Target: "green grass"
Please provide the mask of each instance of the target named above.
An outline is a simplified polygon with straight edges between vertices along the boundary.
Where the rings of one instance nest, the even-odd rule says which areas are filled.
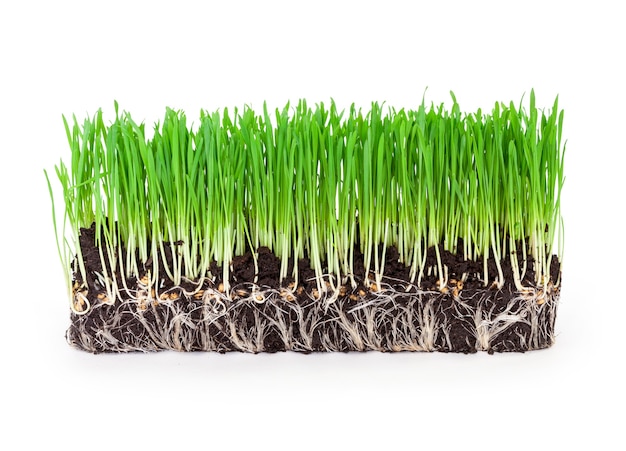
[[[272,112],[265,106],[260,114],[247,107],[240,111],[202,112],[196,127],[189,126],[184,112],[167,109],[164,119],[149,132],[115,105],[116,118],[106,126],[101,110],[83,121],[64,121],[71,152],[70,162],[60,162],[55,169],[63,191],[64,211],[62,221],[57,221],[53,203],[58,250],[71,291],[74,271],[86,279],[79,237],[81,229],[95,225],[108,300],[113,302],[120,286],[141,276],[145,262],[163,261],[164,275],[156,270],[148,276],[154,286],[163,277],[179,284],[184,280],[199,281],[206,277],[213,261],[220,265],[227,290],[231,259],[247,250],[267,246],[281,259],[281,279],[298,276],[297,259],[307,256],[318,278],[318,290],[332,290],[349,281],[355,287],[354,270],[355,245],[364,256],[367,282],[382,282],[386,247],[396,246],[400,260],[411,269],[412,281],[419,285],[426,271],[426,251],[433,246],[438,261],[434,269],[443,287],[447,276],[440,256],[444,249],[484,263],[483,282],[504,284],[502,268],[492,275],[487,269],[487,259],[511,259],[518,290],[533,260],[536,285],[547,284],[552,256],[562,254],[562,222],[560,210],[565,145],[562,139],[563,114],[556,99],[550,110],[537,109],[533,91],[528,106],[497,103],[490,112],[463,113],[452,94],[453,108],[421,104],[414,110],[396,110],[374,103],[367,112],[353,107],[341,112],[334,103],[310,106],[303,100]],[[291,257],[296,264],[291,274],[287,263]],[[520,266],[515,253],[524,253]],[[168,263],[167,252],[175,256]]]

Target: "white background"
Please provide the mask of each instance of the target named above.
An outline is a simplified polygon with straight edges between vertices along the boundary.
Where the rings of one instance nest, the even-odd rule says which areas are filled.
[[[124,450],[129,449],[535,449],[625,449],[624,422],[624,248],[622,212],[624,208],[624,25],[618,2],[482,1],[385,2],[221,2],[37,1],[3,2],[0,8],[0,345],[0,412],[0,449]],[[563,211],[566,223],[564,283],[557,325],[558,341],[550,350],[511,355],[379,354],[294,355],[178,354],[92,355],[71,349],[63,338],[69,320],[61,269],[57,257],[43,170],[69,155],[60,115],[86,116],[100,107],[110,114],[114,101],[151,125],[168,106],[184,109],[192,119],[201,110],[248,104],[278,106],[303,97],[312,102],[334,98],[340,106],[382,101],[396,107],[417,107],[427,86],[426,101],[451,103],[448,91],[453,89],[464,111],[493,107],[494,101],[518,101],[534,87],[538,105],[550,107],[557,93],[565,113],[565,135],[568,140]]]

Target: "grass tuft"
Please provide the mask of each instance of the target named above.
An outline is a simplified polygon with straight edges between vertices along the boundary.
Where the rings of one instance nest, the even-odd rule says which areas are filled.
[[[81,245],[81,229],[93,226],[104,272],[101,276],[109,302],[114,302],[118,288],[147,275],[142,272],[149,262],[163,262],[164,275],[158,272],[159,264],[149,276],[151,286],[158,286],[163,277],[177,284],[216,276],[209,271],[214,261],[221,269],[220,277],[227,293],[231,260],[246,251],[268,246],[281,260],[280,280],[298,276],[298,260],[307,256],[317,276],[319,291],[335,290],[347,281],[356,287],[354,261],[356,249],[364,255],[366,282],[381,285],[388,246],[397,248],[400,261],[411,269],[411,277],[418,284],[428,271],[435,271],[443,288],[448,274],[441,260],[444,250],[484,264],[481,276],[485,283],[504,284],[501,262],[510,259],[517,288],[522,291],[526,273],[532,269],[536,286],[548,284],[553,255],[562,255],[562,222],[560,210],[565,145],[562,136],[563,114],[556,99],[550,111],[537,109],[532,91],[528,106],[496,103],[490,112],[463,113],[452,93],[453,107],[420,104],[416,110],[394,110],[373,102],[368,112],[355,107],[340,112],[334,102],[309,106],[305,100],[271,111],[265,104],[260,114],[247,107],[240,111],[201,112],[197,128],[189,126],[184,112],[167,109],[162,122],[155,124],[149,138],[144,124],[137,124],[127,112],[116,111],[115,119],[106,125],[101,111],[83,121],[63,119],[72,156],[68,163],[62,161],[54,168],[63,193],[63,220],[58,222],[53,198],[53,215],[59,255],[65,269],[69,290],[76,292],[72,277],[87,280]],[[434,248],[436,263],[431,265],[426,258],[428,248]],[[488,269],[487,260],[493,257],[498,265],[495,272]],[[289,259],[295,264],[290,275]]]

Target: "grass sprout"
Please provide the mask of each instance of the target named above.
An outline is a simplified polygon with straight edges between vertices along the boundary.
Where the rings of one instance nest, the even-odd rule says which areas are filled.
[[[281,261],[280,280],[298,277],[298,261],[306,256],[315,272],[319,292],[334,291],[347,282],[356,288],[354,252],[363,253],[366,283],[382,287],[387,248],[396,247],[400,261],[410,268],[412,283],[419,285],[426,274],[436,273],[441,287],[447,283],[447,270],[441,257],[444,250],[484,264],[480,276],[485,284],[504,285],[503,262],[510,260],[517,290],[525,290],[524,282],[532,269],[535,287],[548,284],[553,256],[562,254],[562,220],[560,211],[565,144],[562,138],[563,114],[556,99],[549,111],[537,108],[533,90],[527,105],[496,103],[490,112],[463,113],[452,93],[452,107],[421,104],[415,109],[395,110],[374,102],[367,112],[353,106],[341,111],[333,101],[310,106],[305,100],[271,111],[265,104],[260,114],[249,108],[202,113],[196,126],[189,125],[184,112],[169,109],[150,132],[115,104],[115,120],[106,124],[101,110],[81,122],[75,117],[63,120],[72,157],[54,168],[62,189],[63,211],[52,201],[56,241],[75,310],[81,292],[72,279],[87,280],[81,230],[93,227],[102,268],[99,278],[109,302],[115,302],[117,288],[144,277],[156,288],[164,277],[179,285],[184,281],[200,281],[210,275],[211,264],[219,266],[225,292],[229,292],[230,264],[235,256],[267,246]],[[428,249],[434,252],[436,264],[428,263]],[[488,259],[496,260],[496,271],[488,269]],[[51,199],[54,190],[46,172]]]

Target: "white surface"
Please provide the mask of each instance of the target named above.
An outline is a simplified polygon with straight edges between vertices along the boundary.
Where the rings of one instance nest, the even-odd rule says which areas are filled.
[[[623,237],[624,93],[623,44],[626,40],[618,2],[596,1],[587,7],[580,2],[341,2],[228,2],[228,6],[187,2],[23,2],[3,2],[0,8],[0,154],[2,320],[1,324],[0,449],[239,449],[573,449],[624,449],[624,303]],[[265,99],[274,107],[304,97],[311,102],[333,98],[341,105],[379,100],[397,107],[417,106],[427,86],[426,100],[449,103],[448,90],[453,89],[464,111],[492,107],[494,100],[517,101],[534,86],[538,104],[549,108],[558,93],[565,112],[565,133],[568,143],[563,209],[566,222],[565,272],[556,346],[546,351],[512,355],[376,354],[299,355],[185,354],[89,355],[69,348],[63,339],[68,317],[61,269],[57,259],[43,170],[68,153],[60,114],[83,116],[101,107],[111,113],[114,98],[126,109],[151,124],[168,106],[185,109],[192,119],[200,110],[249,103],[258,108]]]

